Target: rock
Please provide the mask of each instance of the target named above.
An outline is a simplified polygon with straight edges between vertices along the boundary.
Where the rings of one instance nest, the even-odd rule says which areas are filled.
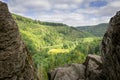
[[[101,57],[96,55],[88,55],[85,62],[82,64],[75,64],[69,65],[64,67],[56,68],[55,69],[50,71],[49,74],[49,76],[50,80],[87,80],[91,79],[91,80],[96,77],[93,77],[99,73],[101,73],[102,69],[101,71],[102,65]]]
[[[36,80],[37,78],[33,64],[31,57],[28,50],[27,49],[24,43],[21,39],[21,37],[19,33],[18,27],[14,20],[13,19],[9,11],[8,10],[7,4],[4,3],[0,1],[0,80]]]
[[[95,79],[96,75],[97,77],[99,73],[100,74],[102,71],[102,63],[101,56],[95,55],[93,55],[89,54],[86,59],[87,60],[83,63],[86,67],[86,68],[85,72],[86,70],[85,75],[85,80],[91,80]]]
[[[50,80],[84,80],[85,76],[84,77],[85,72],[84,69],[85,71],[85,66],[81,64],[71,64],[71,65],[63,67],[58,68],[54,68],[56,69],[50,71],[48,74],[49,74]]]
[[[115,16],[111,18],[110,22],[109,23],[109,27],[104,36],[102,42],[102,50],[101,48],[102,53],[103,67],[103,71],[101,75],[104,76],[105,79],[103,80],[120,80],[120,11],[118,12],[117,12]]]

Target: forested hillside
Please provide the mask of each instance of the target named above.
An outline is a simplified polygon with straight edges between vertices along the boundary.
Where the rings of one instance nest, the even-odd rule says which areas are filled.
[[[77,29],[86,31],[87,32],[88,32],[93,35],[98,37],[102,37],[107,29],[108,25],[108,23],[101,23],[101,24],[90,26],[81,26],[77,27]]]
[[[99,54],[99,44],[101,40],[101,38],[95,36],[86,31],[80,30],[76,28],[68,26],[64,24],[60,23],[42,22],[37,20],[33,20],[29,18],[27,18],[14,14],[13,13],[13,17],[17,23],[19,27],[19,28],[22,38],[27,46],[29,50],[32,55],[33,59],[37,69],[38,75],[41,80],[48,80],[47,76],[47,72],[51,69],[55,68],[56,67],[65,65],[73,63],[82,63],[87,55],[88,54]]]

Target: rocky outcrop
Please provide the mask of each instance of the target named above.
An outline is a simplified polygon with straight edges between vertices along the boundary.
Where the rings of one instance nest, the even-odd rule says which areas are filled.
[[[91,55],[89,54],[86,59],[87,60],[83,63],[86,67],[85,72],[85,80],[92,80],[96,78],[96,76],[98,76],[102,71],[102,61],[100,56],[96,55]]]
[[[101,52],[102,56],[100,57],[101,56],[92,55],[88,55],[88,57],[86,59],[85,63],[81,64],[76,64],[79,65],[77,68],[72,65],[71,65],[67,67],[60,68],[56,68],[55,70],[49,72],[50,80],[120,80],[120,11],[118,12],[117,12],[115,16],[111,18],[110,22],[109,23],[109,27],[104,36],[101,44]],[[76,66],[75,64],[74,66]]]
[[[105,79],[106,80],[120,80],[120,11],[118,12],[117,12],[115,16],[111,18],[110,22],[109,23],[109,27],[104,36],[102,42],[102,50],[101,48],[102,53],[103,67],[103,71],[101,75],[103,75]]]
[[[71,64],[71,65],[59,68],[57,68],[53,70],[52,70],[48,73],[50,74],[49,77],[50,75],[50,80],[78,80],[79,78],[84,79],[85,78],[84,73],[85,75],[84,71],[85,73],[84,69],[85,71],[85,66],[81,64]]]
[[[26,47],[25,46],[25,45],[21,39],[17,25],[13,19],[11,15],[8,10],[8,8],[6,4],[0,1],[0,80],[37,80],[37,76],[36,76],[32,60]]]
[[[85,62],[82,64],[72,64],[64,67],[56,68],[55,69],[48,72],[48,73],[50,80],[87,80],[91,79],[92,80],[93,79],[95,75],[99,74],[102,70],[101,71],[102,65],[101,57],[96,55],[88,55]]]

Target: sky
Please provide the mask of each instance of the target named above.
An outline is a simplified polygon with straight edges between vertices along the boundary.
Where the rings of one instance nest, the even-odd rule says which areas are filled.
[[[116,12],[120,10],[120,0],[0,0],[1,1],[6,2],[8,4],[10,12],[14,13],[27,17],[38,20],[42,21],[53,22],[57,22],[66,24],[72,26],[78,26],[95,25],[101,23],[105,23],[109,22],[109,20]]]

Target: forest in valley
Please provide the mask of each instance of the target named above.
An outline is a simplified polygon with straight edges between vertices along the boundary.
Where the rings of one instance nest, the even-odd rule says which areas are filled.
[[[102,38],[103,34],[104,34],[107,27],[107,23],[105,23],[93,26],[75,27],[69,26],[65,24],[60,23],[44,22],[37,20],[33,20],[29,18],[23,17],[15,14],[11,14],[18,25],[19,26],[19,30],[21,34],[23,40],[27,46],[32,56],[35,66],[37,70],[37,73],[40,79],[41,80],[48,80],[47,72],[52,69],[62,66],[74,63],[83,63],[85,59],[88,54],[95,54],[100,55],[100,45]]]

